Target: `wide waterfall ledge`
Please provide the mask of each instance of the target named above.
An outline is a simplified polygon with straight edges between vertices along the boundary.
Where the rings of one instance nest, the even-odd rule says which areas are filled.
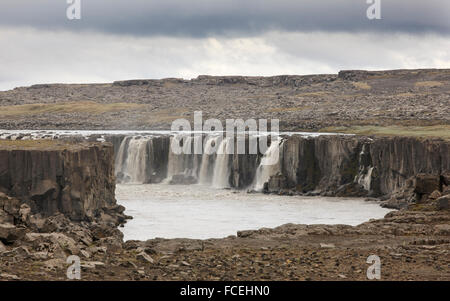
[[[431,174],[447,168],[435,164],[446,164],[441,160],[421,161],[416,158],[439,158],[448,146],[447,142],[433,140],[423,141],[408,137],[369,137],[328,133],[281,133],[277,136],[269,136],[266,151],[255,153],[249,153],[249,139],[261,139],[261,135],[245,135],[245,153],[236,153],[237,142],[218,132],[193,133],[162,131],[0,131],[0,139],[68,139],[110,142],[114,147],[115,173],[117,186],[116,195],[118,202],[127,208],[127,213],[135,218],[124,227],[125,239],[146,239],[154,237],[182,237],[199,238],[222,237],[235,234],[239,230],[278,226],[285,223],[324,224],[344,224],[355,225],[373,218],[383,217],[389,210],[381,208],[377,202],[367,202],[365,197],[376,197],[388,195],[407,185],[407,181],[418,169]],[[183,148],[192,148],[189,152],[173,153],[174,143],[181,142]],[[202,153],[196,153],[194,149],[199,136],[202,146]],[[409,148],[414,151],[400,151]]]

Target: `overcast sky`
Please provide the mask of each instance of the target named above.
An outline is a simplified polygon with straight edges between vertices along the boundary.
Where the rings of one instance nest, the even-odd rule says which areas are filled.
[[[369,4],[364,0],[126,0],[81,0],[81,20],[68,20],[66,14],[67,0],[0,0],[0,90],[39,83],[106,82],[123,79],[176,77],[191,78],[201,74],[222,75],[260,75],[334,73],[344,69],[450,68],[450,0],[381,0],[381,20],[369,20],[365,14]]]

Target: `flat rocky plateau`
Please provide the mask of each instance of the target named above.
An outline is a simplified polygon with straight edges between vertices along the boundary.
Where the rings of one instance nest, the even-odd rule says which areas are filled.
[[[157,80],[133,80],[102,84],[42,84],[0,92],[0,128],[7,129],[170,129],[171,122],[178,118],[185,118],[192,121],[194,111],[203,111],[203,119],[216,118],[225,123],[225,119],[252,118],[279,119],[281,130],[288,131],[308,130],[313,131],[322,130],[343,131],[342,127],[383,126],[442,126],[431,130],[438,136],[443,136],[450,128],[450,69],[425,69],[419,70],[367,71],[342,71],[338,74],[313,75],[299,76],[293,75],[266,77],[222,76],[203,76],[190,80],[172,78]],[[368,132],[372,129],[362,128]],[[396,133],[402,129],[395,128]]]

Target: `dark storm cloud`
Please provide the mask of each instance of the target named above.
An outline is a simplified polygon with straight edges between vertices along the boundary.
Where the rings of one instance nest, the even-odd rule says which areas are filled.
[[[209,0],[82,0],[82,20],[68,21],[66,17],[67,0],[0,0],[0,25],[11,26],[26,26],[42,29],[54,30],[61,29],[76,31],[84,30],[116,34],[126,34],[140,36],[173,36],[202,37],[216,35],[249,36],[272,30],[296,32],[321,31],[334,31],[357,32],[363,31],[416,33],[421,32],[431,32],[450,35],[450,26],[448,14],[450,10],[450,0],[382,0],[382,20],[367,20],[366,15],[367,6],[366,0]]]

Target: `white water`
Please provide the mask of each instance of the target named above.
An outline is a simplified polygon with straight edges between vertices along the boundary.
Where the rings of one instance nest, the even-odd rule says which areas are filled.
[[[374,167],[369,167],[366,175],[361,175],[358,181],[359,184],[363,186],[365,190],[370,191],[371,183],[371,179],[373,168]]]
[[[224,138],[220,144],[217,152],[217,156],[215,162],[213,178],[213,186],[217,188],[225,188],[229,187],[229,177],[230,173],[229,166],[229,162],[230,154],[232,153],[229,147],[229,138]]]
[[[180,141],[176,139],[181,139],[182,135],[177,135],[171,138],[171,143],[169,152],[168,165],[168,169],[167,180],[169,180],[175,175],[179,174],[183,174],[187,176],[197,176],[197,172],[199,164],[197,157],[194,153],[194,144],[196,140],[194,136],[185,136],[181,154],[175,154],[173,150],[173,144]]]
[[[134,137],[129,140],[128,145],[128,153],[125,161],[123,159],[125,155],[124,150],[126,143],[122,143],[120,148],[118,152],[118,160],[116,160],[116,170],[123,172],[126,176],[126,182],[131,183],[144,183],[146,180],[146,170],[148,162],[148,153],[147,149],[149,142],[151,148],[152,139],[141,137]],[[125,163],[120,164],[120,162],[124,162]]]
[[[144,240],[158,237],[169,238],[193,238],[200,239],[225,237],[231,235],[235,235],[238,230],[258,229],[262,227],[274,227],[288,223],[311,224],[341,224],[356,225],[374,218],[381,218],[391,210],[381,208],[377,203],[366,202],[361,199],[266,195],[262,194],[250,194],[240,191],[217,189],[202,185],[177,185],[155,184],[135,185],[121,184],[116,187],[116,197],[119,203],[126,207],[125,213],[134,217],[126,223],[122,230],[126,240]]]
[[[215,158],[212,158],[216,155],[215,152],[218,146],[217,145],[218,141],[220,137],[218,136],[208,136],[205,140],[205,148],[204,153],[202,157],[202,159],[199,176],[199,183],[203,184],[207,184],[211,183],[210,165],[211,161]]]
[[[263,190],[264,183],[268,181],[272,175],[275,175],[276,173],[281,171],[280,161],[279,160],[280,152],[280,148],[281,138],[276,141],[271,142],[270,146],[265,153],[261,161],[265,160],[269,162],[277,162],[274,164],[266,165],[261,162],[256,171],[255,179],[254,184],[254,190],[259,191]]]

